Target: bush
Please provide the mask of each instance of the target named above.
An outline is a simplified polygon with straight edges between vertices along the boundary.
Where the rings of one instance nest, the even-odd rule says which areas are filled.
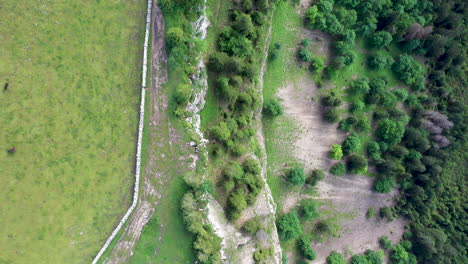
[[[247,207],[246,194],[244,190],[242,189],[238,189],[237,191],[231,192],[231,193],[228,200],[229,208],[228,215],[231,220],[237,220],[240,216],[243,210]]]
[[[390,145],[392,145],[400,143],[402,139],[405,132],[405,127],[401,123],[388,119],[386,119],[379,122],[377,130],[377,135],[379,139],[385,142]]]
[[[335,123],[339,121],[339,113],[337,109],[333,108],[328,108],[324,113],[324,119],[329,122],[331,123]]]
[[[175,99],[178,104],[184,105],[188,103],[190,99],[192,91],[190,85],[185,84],[181,84],[177,86],[175,93]]]
[[[381,217],[391,221],[395,219],[395,212],[391,209],[393,208],[387,207],[382,207],[379,212],[380,216]]]
[[[301,43],[305,48],[308,48],[310,46],[311,42],[312,41],[308,38],[306,38],[302,40]]]
[[[244,172],[241,166],[235,161],[230,161],[226,167],[224,168],[223,172],[226,177],[230,179],[240,180],[243,178],[244,174]]]
[[[226,143],[229,139],[231,137],[231,133],[226,123],[227,122],[220,122],[218,125],[213,128],[212,127],[211,133],[214,138],[218,140]]]
[[[268,100],[264,103],[263,112],[270,116],[275,117],[279,116],[283,114],[283,109],[281,105],[277,99],[276,98],[272,98]]]
[[[336,164],[331,167],[330,172],[331,173],[334,175],[339,176],[343,176],[345,174],[346,168],[344,164],[340,162]]]
[[[353,126],[355,125],[357,121],[355,117],[351,116],[341,121],[338,127],[338,129],[348,132],[351,132],[353,130]]]
[[[381,156],[380,147],[378,143],[373,141],[374,142],[370,142],[367,147],[367,151],[368,157],[370,157],[372,160],[377,161],[381,159]]]
[[[343,255],[335,251],[332,251],[330,255],[327,258],[327,264],[346,264],[346,261]]]
[[[322,180],[325,176],[325,174],[322,170],[318,169],[314,169],[310,177],[306,179],[306,183],[311,185],[314,186],[318,183],[318,181]]]
[[[245,232],[251,235],[255,234],[261,227],[261,225],[259,219],[256,217],[244,223],[243,227],[242,228]]]
[[[325,68],[325,64],[322,58],[318,57],[314,57],[313,59],[312,57],[310,68],[308,68],[312,71],[310,72],[317,73],[321,72]]]
[[[395,183],[392,177],[382,177],[376,180],[374,187],[375,191],[382,193],[390,193],[395,186]]]
[[[359,174],[367,172],[367,168],[368,164],[367,159],[361,155],[353,154],[347,160],[347,167],[350,172],[355,174]]]
[[[179,45],[183,42],[184,38],[184,32],[181,28],[177,27],[172,27],[168,29],[166,33],[166,42],[169,49],[171,49]]]
[[[371,47],[378,48],[382,48],[388,45],[392,40],[392,36],[389,32],[385,31],[380,31],[372,34],[369,40],[369,43]]]
[[[312,61],[312,52],[306,48],[300,48],[298,54],[298,58],[303,61],[305,62],[309,62]]]
[[[350,112],[351,111],[353,113],[359,113],[363,111],[365,106],[364,102],[360,101],[358,101],[351,104]]]
[[[403,263],[401,264],[407,263],[410,259],[410,255],[402,245],[399,244],[394,247],[390,256],[392,263]]]
[[[333,144],[330,153],[330,158],[334,160],[341,160],[343,156],[343,154],[342,150],[341,145],[337,144]]]
[[[311,247],[311,242],[310,238],[306,236],[302,236],[299,240],[298,243],[299,249],[301,253],[305,258],[309,260],[313,260],[316,258],[316,254],[314,250]]]
[[[305,181],[304,167],[292,167],[290,171],[288,177],[288,181],[295,185],[301,186],[304,185]]]
[[[366,214],[366,217],[369,219],[371,219],[375,217],[375,209],[373,208],[368,208],[368,210]]]
[[[287,241],[298,237],[302,234],[302,230],[299,218],[296,211],[293,211],[280,217],[277,223],[279,238],[283,241]]]
[[[349,154],[353,153],[359,150],[361,146],[361,143],[359,137],[355,134],[351,134],[351,135],[347,137],[345,141],[343,143],[342,147],[344,154],[348,155]]]
[[[349,91],[350,89],[351,94],[356,95],[362,95],[362,96],[368,93],[370,89],[369,83],[367,79],[368,78],[362,78],[354,80],[353,80],[350,85]]]
[[[222,52],[217,52],[212,54],[211,54],[208,60],[207,66],[210,71],[216,72],[220,72],[224,70],[225,68],[225,66],[229,58],[227,54]]]
[[[383,236],[381,237],[380,237],[379,241],[380,245],[383,249],[387,250],[392,248],[392,242],[387,236]]]
[[[398,101],[402,102],[406,100],[408,96],[408,94],[407,90],[403,89],[395,89],[393,90],[392,91],[392,92],[396,97]]]
[[[253,257],[255,261],[255,263],[264,263],[268,258],[269,257],[273,254],[273,250],[270,248],[266,249],[262,248],[258,248],[254,253]]]
[[[306,200],[302,200],[300,204],[300,213],[302,217],[303,217],[305,221],[310,221],[314,219],[319,217],[318,208],[318,206],[316,202],[312,199],[304,199]]]

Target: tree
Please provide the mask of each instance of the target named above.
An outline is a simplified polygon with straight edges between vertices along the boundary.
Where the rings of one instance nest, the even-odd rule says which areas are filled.
[[[332,148],[330,152],[330,158],[334,160],[341,160],[343,156],[343,154],[342,150],[341,145],[337,144],[334,144],[333,146],[332,144]]]
[[[424,81],[424,67],[416,61],[410,56],[405,54],[399,56],[396,62],[392,65],[392,69],[396,76],[406,84],[413,86],[413,87],[418,85]]]
[[[352,153],[358,151],[361,146],[361,143],[359,138],[356,134],[352,134],[346,138],[342,146],[344,154],[346,154],[347,155]]]
[[[300,211],[299,211],[301,215],[304,219],[306,221],[310,221],[314,219],[319,217],[318,207],[316,202],[312,199],[305,199],[301,201],[300,206]]]
[[[403,264],[409,263],[408,262],[410,258],[408,253],[404,247],[400,244],[398,244],[393,248],[390,258],[391,256],[392,263]]]
[[[381,121],[380,121],[378,125],[377,134],[378,138],[383,141],[389,144],[390,145],[392,145],[400,143],[402,139],[405,132],[405,128],[403,124],[394,121],[389,119],[385,119]]]
[[[334,165],[330,168],[330,173],[337,176],[343,176],[345,174],[346,168],[344,164],[340,162]]]
[[[304,185],[305,181],[304,167],[292,167],[290,171],[288,177],[288,181],[295,185],[301,186]]]
[[[272,117],[276,117],[279,116],[283,114],[283,109],[281,105],[277,99],[275,98],[269,98],[264,104],[263,110],[264,112]]]
[[[391,65],[392,65],[393,61],[393,59],[384,55],[378,54],[374,55],[372,55],[368,57],[367,62],[368,67],[373,70],[382,70],[386,68]]]
[[[253,46],[251,41],[245,36],[240,34],[235,31],[230,27],[224,28],[219,36],[219,44],[220,50],[227,53],[228,55],[233,56],[244,58],[252,54],[253,50]]]
[[[404,89],[396,89],[392,90],[392,92],[396,97],[398,101],[402,102],[406,100],[408,96],[408,91]]]
[[[347,167],[350,172],[356,174],[364,173],[367,172],[367,168],[368,164],[367,159],[361,155],[354,154],[350,156],[349,156],[347,160]]]
[[[166,42],[169,48],[170,49],[171,49],[177,46],[183,42],[184,38],[184,32],[181,28],[177,27],[172,27],[168,29],[166,33]]]
[[[311,247],[311,239],[307,236],[301,236],[301,237],[298,242],[299,248],[301,253],[305,258],[309,260],[313,260],[316,258],[316,254],[314,250]]]
[[[327,258],[327,264],[346,264],[346,261],[343,255],[335,251],[332,251],[330,255]]]
[[[228,200],[230,210],[229,211],[229,218],[232,220],[237,220],[240,216],[242,211],[247,207],[246,194],[244,190],[245,189],[238,189],[237,191],[231,192],[231,193]]]
[[[358,78],[360,79],[353,80],[350,85],[350,90],[351,94],[356,95],[362,95],[362,96],[368,93],[370,89],[369,83],[367,78]]]
[[[279,232],[279,236],[282,241],[287,241],[298,237],[302,234],[302,230],[299,218],[296,211],[293,211],[280,217],[277,223],[278,230]]]
[[[372,160],[377,161],[381,159],[381,155],[379,143],[373,141],[369,143],[367,147],[367,151],[368,157],[370,157]]]
[[[382,48],[387,46],[392,40],[392,36],[389,32],[385,31],[380,31],[372,34],[369,40],[369,43],[371,47],[378,48]]]

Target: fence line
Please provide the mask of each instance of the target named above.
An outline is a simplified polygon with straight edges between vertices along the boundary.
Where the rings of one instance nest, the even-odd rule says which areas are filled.
[[[136,162],[135,171],[135,181],[132,205],[131,206],[126,213],[105,243],[92,262],[92,264],[96,264],[102,256],[118,233],[126,222],[137,205],[139,194],[140,171],[141,169],[141,156],[142,142],[144,123],[145,99],[146,89],[147,67],[148,49],[149,33],[151,20],[152,0],[148,0],[146,20],[145,36],[142,71],[142,83],[141,96],[140,107],[139,122],[137,144]]]

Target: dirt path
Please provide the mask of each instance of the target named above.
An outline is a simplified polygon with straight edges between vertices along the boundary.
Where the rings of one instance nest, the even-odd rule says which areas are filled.
[[[130,219],[126,228],[123,234],[104,263],[108,264],[127,263],[131,255],[132,257],[134,248],[141,235],[144,225],[148,222],[155,210],[155,208],[161,198],[161,188],[163,172],[158,171],[156,161],[161,160],[166,160],[171,163],[169,155],[162,154],[157,151],[157,147],[161,142],[168,139],[159,135],[170,134],[168,127],[163,125],[161,121],[162,113],[167,109],[167,98],[159,92],[161,87],[167,80],[165,43],[164,39],[165,33],[164,19],[161,10],[155,5],[152,10],[152,43],[150,73],[150,85],[148,90],[150,94],[150,105],[149,109],[150,125],[145,129],[149,130],[150,138],[148,160],[142,180],[141,192],[138,205]],[[160,184],[154,184],[155,182]]]

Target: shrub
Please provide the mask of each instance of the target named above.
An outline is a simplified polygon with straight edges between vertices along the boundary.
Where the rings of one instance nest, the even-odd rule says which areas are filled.
[[[251,55],[253,51],[253,46],[251,41],[246,37],[240,34],[235,31],[230,27],[225,27],[222,31],[219,36],[219,44],[220,50],[227,53],[228,55],[237,57],[244,58]]]
[[[391,221],[395,219],[395,212],[391,209],[393,208],[387,207],[382,207],[379,212],[380,216],[380,217],[385,218]]]
[[[168,29],[166,33],[166,42],[169,49],[171,49],[179,45],[183,42],[184,38],[184,32],[181,28],[177,27],[172,27]]]
[[[175,93],[175,99],[177,103],[183,105],[188,103],[190,99],[192,91],[190,85],[185,84],[181,84],[177,86]]]
[[[356,174],[364,173],[367,172],[367,168],[368,164],[367,159],[361,155],[353,154],[347,160],[347,167],[350,172]]]
[[[318,57],[314,57],[313,59],[312,57],[310,68],[308,68],[312,71],[310,72],[317,73],[321,72],[325,68],[325,64],[322,58]]]
[[[264,103],[263,111],[270,116],[275,117],[279,116],[283,114],[283,109],[280,103],[279,102],[276,98],[272,98],[268,100]]]
[[[374,187],[375,191],[382,193],[390,193],[395,186],[395,183],[392,177],[382,177],[376,180]]]
[[[403,89],[395,89],[393,90],[392,91],[392,92],[396,97],[398,101],[402,102],[406,100],[408,96],[408,94],[407,90]]]
[[[231,133],[226,123],[227,122],[220,122],[218,125],[213,128],[212,127],[211,133],[215,139],[226,143],[229,139],[231,137]]]
[[[318,169],[314,169],[310,177],[306,179],[306,183],[311,185],[314,186],[318,183],[318,181],[322,180],[325,176],[325,174],[322,170]]]
[[[261,227],[261,225],[259,219],[256,217],[244,223],[243,227],[242,228],[245,232],[252,235],[256,233]]]
[[[368,208],[368,210],[366,214],[366,216],[369,220],[370,219],[375,217],[375,209],[373,208]]]
[[[338,122],[339,118],[339,113],[337,109],[333,108],[328,108],[324,113],[324,119],[329,122],[331,123],[335,123]]]
[[[370,142],[367,147],[367,151],[368,157],[369,157],[375,161],[380,160],[381,158],[381,156],[380,147],[378,143],[373,141],[374,142]]]
[[[381,237],[380,237],[379,241],[380,245],[383,249],[387,250],[392,248],[392,242],[387,236],[383,236]]]
[[[350,132],[353,130],[353,127],[356,123],[356,118],[352,116],[350,116],[340,122],[338,129],[345,131]]]
[[[305,181],[304,167],[292,167],[290,171],[288,177],[288,181],[295,185],[302,186],[300,185],[304,185]]]
[[[365,106],[364,102],[360,101],[358,101],[351,104],[350,112],[351,111],[353,113],[359,113],[363,111]]]
[[[346,261],[343,255],[335,251],[332,251],[330,255],[327,258],[327,264],[346,264]]]
[[[223,171],[224,174],[227,178],[232,179],[239,180],[243,178],[244,174],[244,172],[241,166],[235,161],[230,161]]]
[[[264,248],[258,248],[254,253],[253,257],[255,261],[255,263],[264,263],[268,258],[269,257],[273,254],[273,252],[271,248],[266,249]]]
[[[331,95],[327,95],[322,98],[321,102],[324,106],[337,107],[341,105],[342,103],[341,99],[337,97],[333,94],[329,94]]]
[[[352,153],[358,151],[361,146],[361,143],[359,138],[356,134],[352,134],[348,136],[343,143],[342,147],[344,154],[346,154],[347,155]]]
[[[309,62],[312,61],[312,52],[306,48],[300,48],[298,54],[298,58],[303,61],[305,62]]]
[[[311,247],[311,242],[310,238],[306,236],[302,236],[299,240],[298,243],[299,249],[301,253],[305,258],[309,260],[313,260],[316,258],[316,254],[314,250]]]
[[[343,176],[345,174],[346,168],[344,164],[340,162],[336,164],[331,167],[330,172],[331,173],[334,175],[339,176]]]
[[[392,263],[408,263],[410,256],[408,252],[406,250],[402,245],[399,244],[394,247],[390,256]]]
[[[293,211],[280,217],[277,223],[278,228],[279,238],[283,241],[287,241],[298,237],[302,234],[302,230],[300,222],[296,211]]]
[[[301,201],[300,206],[300,213],[302,217],[303,217],[305,221],[310,221],[314,219],[319,217],[318,208],[318,206],[316,202],[312,199],[305,199]]]
[[[311,43],[311,40],[308,38],[306,38],[302,40],[301,43],[305,48],[309,47]]]
[[[244,190],[242,189],[238,189],[237,191],[231,192],[231,193],[228,200],[229,208],[228,215],[231,220],[237,220],[240,216],[242,212],[247,206],[246,195]]]
[[[341,145],[337,144],[333,144],[330,153],[330,158],[334,160],[341,160],[343,156],[343,154],[342,150]]]
[[[210,71],[216,72],[220,72],[224,70],[225,68],[225,66],[229,58],[227,54],[222,52],[216,52],[212,54],[211,54],[208,60],[207,66]]]
[[[242,165],[245,172],[247,173],[251,173],[256,175],[260,173],[261,171],[261,169],[259,163],[256,159],[252,158],[247,158]]]
[[[358,120],[357,121],[355,125],[354,124],[354,129],[358,132],[365,132],[369,131],[371,127],[368,118],[364,116],[364,117]]]

